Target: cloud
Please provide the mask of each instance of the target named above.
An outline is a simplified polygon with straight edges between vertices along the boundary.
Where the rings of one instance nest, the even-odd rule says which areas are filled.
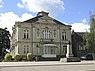
[[[87,20],[85,18],[84,20],[83,18],[82,23],[87,24]]]
[[[22,5],[27,9],[30,11],[35,12],[45,11],[50,13],[52,16],[52,14],[55,15],[63,12],[65,8],[64,9],[64,4],[62,0],[37,0],[39,1],[35,0],[22,0]],[[19,4],[20,4],[20,3],[19,2]]]
[[[72,29],[76,32],[84,32],[89,31],[90,25],[82,23],[73,23],[75,24],[70,24],[72,25]]]
[[[85,32],[90,30],[90,26],[91,25],[87,24],[87,20],[85,19],[83,19],[82,22],[78,22],[71,24],[69,24],[69,25],[73,26],[71,27],[73,31],[74,30],[76,32]],[[68,25],[68,23],[64,22],[63,23],[67,25]]]
[[[24,6],[22,4],[18,3],[17,2],[17,6],[20,8],[24,8]]]
[[[31,14],[25,13],[21,15],[23,16],[20,17],[16,14],[14,12],[10,11],[11,12],[4,13],[0,13],[0,28],[4,28],[7,27],[11,34],[12,32],[12,27],[15,23],[15,21],[24,21],[33,17]],[[72,29],[76,32],[82,32],[89,31],[90,25],[89,24],[85,24],[86,20],[87,19],[83,19],[81,23],[75,23],[70,25],[72,25]],[[68,23],[63,22],[66,24]]]
[[[25,13],[23,15],[22,13],[21,19],[20,17],[21,21],[24,21],[34,17],[35,16],[30,15],[32,14]]]
[[[4,6],[1,5],[3,4],[2,0],[0,0],[0,8]]]
[[[7,27],[11,34],[12,32],[12,27],[15,23],[15,21],[23,21],[29,19],[33,17],[31,14],[25,13],[21,15],[23,16],[20,17],[16,14],[14,12],[10,11],[11,12],[4,13],[0,13],[0,28],[4,28]]]
[[[3,5],[0,5],[0,9],[2,6]]]
[[[87,20],[85,19],[83,19],[82,22],[78,22],[71,24],[69,24],[65,22],[62,22],[67,25],[71,25],[72,27],[71,26],[72,30],[74,30],[76,32],[84,32],[88,31],[89,33],[90,29],[90,25],[88,23],[87,25]]]

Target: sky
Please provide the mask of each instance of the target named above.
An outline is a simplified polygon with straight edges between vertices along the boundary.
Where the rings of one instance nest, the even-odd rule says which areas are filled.
[[[49,16],[65,24],[68,24],[72,26],[72,30],[74,30],[76,32],[83,32],[88,31],[90,26],[89,27],[89,22],[90,12],[95,12],[95,0],[0,0],[0,28],[4,28],[7,27],[11,34],[12,32],[12,27],[15,23],[17,21],[21,21],[19,22],[27,20],[36,16],[38,12],[42,11],[49,12]]]

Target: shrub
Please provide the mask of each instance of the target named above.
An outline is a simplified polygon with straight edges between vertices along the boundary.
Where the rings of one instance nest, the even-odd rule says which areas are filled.
[[[11,62],[12,60],[11,61],[12,57],[10,54],[11,53],[7,53],[4,58],[3,62]]]
[[[29,53],[27,55],[27,60],[30,61],[32,60],[32,55],[33,54]]]
[[[18,54],[17,53],[14,57],[14,61],[20,61],[20,55]]]

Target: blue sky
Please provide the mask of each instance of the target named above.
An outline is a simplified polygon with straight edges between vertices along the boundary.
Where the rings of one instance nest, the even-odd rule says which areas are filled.
[[[10,32],[11,32],[12,27],[15,23],[15,21],[23,21],[31,18],[35,16],[36,16],[37,12],[42,11],[42,10],[48,12],[49,12],[51,17],[56,19],[66,24],[68,24],[72,25],[72,29],[77,32],[83,32],[88,30],[89,28],[89,19],[90,13],[88,12],[95,12],[95,0],[0,0],[0,27],[2,28],[7,27]]]

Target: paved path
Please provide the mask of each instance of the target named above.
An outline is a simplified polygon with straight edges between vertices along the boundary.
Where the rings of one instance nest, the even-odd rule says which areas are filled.
[[[74,62],[67,62],[63,63],[65,62],[55,61],[40,61],[38,62],[0,62],[0,67],[9,67],[13,66],[11,67],[20,66],[47,66],[51,65],[49,66],[58,65],[81,65],[94,64],[95,62],[95,61],[88,61]]]
[[[95,61],[88,61],[76,62],[72,62],[64,63],[57,61],[42,61],[38,62],[0,62],[0,71],[95,71]]]

